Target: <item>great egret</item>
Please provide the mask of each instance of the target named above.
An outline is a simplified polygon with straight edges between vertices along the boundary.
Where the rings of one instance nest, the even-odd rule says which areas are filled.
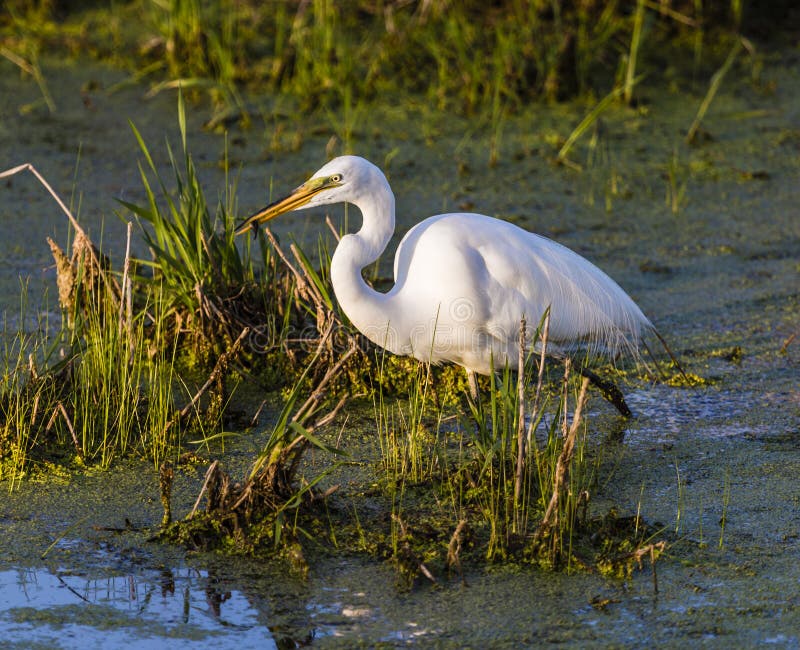
[[[387,247],[395,227],[395,199],[387,179],[379,168],[360,156],[341,156],[330,161],[290,194],[248,217],[237,230],[238,234],[289,211],[342,202],[352,203],[361,211],[363,222],[360,231],[342,237],[332,257],[330,272],[334,292],[344,313],[369,340],[393,353],[436,364],[447,361],[464,366],[474,387],[474,373],[487,374],[507,363],[517,364],[521,318],[535,324],[550,307],[549,341],[559,347],[582,343],[609,354],[637,350],[643,333],[654,329],[650,321],[619,285],[592,263],[564,246],[499,219],[475,213],[450,213],[428,217],[410,230],[398,246],[394,263],[394,286],[385,294],[372,289],[362,277],[362,269],[376,260]]]

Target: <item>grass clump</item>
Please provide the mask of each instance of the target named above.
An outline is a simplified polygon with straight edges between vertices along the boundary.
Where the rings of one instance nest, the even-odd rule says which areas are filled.
[[[229,189],[224,202],[220,202],[213,217],[197,175],[196,168],[186,146],[185,112],[181,95],[179,98],[179,120],[183,154],[180,163],[167,144],[175,188],[173,195],[159,175],[148,149],[136,127],[131,125],[147,165],[140,167],[141,178],[148,202],[142,206],[120,200],[140,221],[141,231],[153,258],[141,263],[151,269],[151,275],[138,277],[140,283],[156,291],[168,318],[169,333],[175,336],[186,334],[196,352],[218,355],[230,346],[244,326],[263,326],[263,314],[268,313],[265,302],[275,293],[268,276],[262,285],[255,281],[254,266],[249,247],[243,254],[234,245],[233,215],[235,211],[235,191]],[[262,264],[265,269],[272,269],[268,255],[262,246]],[[150,176],[154,177],[160,196],[154,191]]]
[[[30,461],[65,456],[73,462],[108,467],[115,458],[139,452],[157,463],[174,444],[164,425],[173,407],[173,391],[165,389],[164,376],[170,377],[173,362],[169,348],[151,354],[147,339],[155,333],[147,326],[146,317],[155,313],[151,303],[140,315],[125,314],[122,290],[106,262],[81,230],[73,239],[72,256],[68,258],[55,242],[49,241],[58,272],[62,325],[56,331],[48,324],[40,325],[33,334],[26,334],[20,327],[15,336],[7,332],[3,359],[2,426],[6,433],[0,441],[0,457],[10,457],[3,467],[11,480],[26,473]]]
[[[383,542],[384,554],[396,564],[402,582],[408,586],[418,579],[435,581],[445,573],[460,573],[464,564],[512,562],[573,571],[591,568],[613,575],[622,575],[638,561],[634,552],[652,543],[653,530],[637,517],[619,517],[614,511],[600,517],[590,515],[590,499],[597,486],[600,448],[590,446],[585,414],[588,379],[577,384],[568,362],[561,381],[545,380],[545,353],[522,355],[515,373],[508,366],[485,382],[483,403],[470,401],[469,416],[448,416],[427,397],[431,375],[419,376],[419,385],[405,406],[397,405],[398,416],[391,417],[393,410],[382,403],[377,415],[381,440],[384,497],[392,513],[390,530]],[[539,341],[546,318],[538,328],[533,342]]]
[[[310,553],[365,553],[393,564],[400,588],[408,588],[420,581],[435,582],[485,564],[507,563],[570,571],[596,570],[613,577],[628,577],[645,559],[654,564],[667,545],[654,539],[659,533],[637,516],[621,516],[613,509],[600,516],[591,514],[590,501],[598,483],[599,449],[591,446],[584,416],[588,379],[577,385],[568,365],[560,382],[540,381],[529,365],[520,375],[507,368],[485,388],[486,404],[473,403],[469,415],[436,402],[431,369],[419,365],[409,397],[390,398],[378,385],[372,399],[378,440],[369,440],[366,465],[355,461],[346,443],[335,449],[324,427],[342,408],[324,388],[348,361],[345,354],[312,391],[310,401],[300,405],[297,383],[250,472],[238,481],[213,463],[191,513],[162,530],[161,538],[196,548],[234,552],[284,554],[304,573]],[[311,469],[302,452],[312,446],[329,458]],[[326,416],[311,416],[317,410]]]
[[[9,322],[8,314],[4,315],[2,333],[2,374],[0,381],[0,480],[8,479],[11,490],[23,476],[30,460],[30,455],[43,429],[43,421],[52,416],[56,389],[53,382],[40,378],[37,360],[47,355],[44,345],[44,333],[49,330],[47,322],[38,321],[33,332],[27,332],[24,324],[28,318],[27,287],[23,285],[21,291],[21,309],[16,325]]]
[[[94,244],[70,211],[33,167],[25,164],[0,176],[31,170],[68,216],[73,231],[70,255],[54,241],[48,240],[56,264],[61,323],[38,328],[33,334],[7,332],[2,385],[0,452],[5,477],[25,474],[32,460],[59,456],[67,461],[108,467],[118,457],[138,453],[159,465],[166,459],[176,459],[185,449],[187,434],[201,444],[224,439],[224,424],[232,418],[229,404],[234,389],[245,375],[257,380],[265,392],[298,382],[304,391],[319,381],[342,349],[349,350],[357,339],[332,308],[331,291],[297,245],[290,246],[294,264],[273,237],[261,235],[240,250],[234,243],[235,189],[227,185],[226,198],[211,210],[186,145],[184,104],[180,100],[179,111],[182,157],[170,152],[174,191],[159,175],[146,144],[133,126],[145,162],[140,166],[145,204],[122,203],[136,218],[152,257],[136,260],[130,254],[133,223],[129,223],[128,251],[119,272]],[[311,374],[303,370],[314,354],[322,359]],[[325,331],[329,331],[324,348],[314,352]],[[356,373],[357,364],[349,361],[349,372]]]
[[[218,220],[212,219],[190,157],[184,148],[183,173],[173,157],[178,196],[174,198],[158,178],[164,202],[160,203],[143,173],[148,206],[129,206],[137,215],[154,258],[140,261],[130,256],[131,223],[127,251],[121,271],[117,271],[35,169],[26,164],[10,172],[29,170],[39,178],[69,218],[73,232],[72,250],[68,256],[56,242],[48,240],[56,264],[61,323],[27,335],[22,329],[5,345],[2,425],[7,432],[0,438],[0,458],[12,459],[3,465],[11,477],[23,474],[32,458],[66,454],[81,464],[97,463],[107,468],[117,457],[139,453],[156,464],[183,451],[183,435],[192,430],[204,440],[220,435],[230,393],[228,380],[237,380],[230,365],[243,346],[242,337],[253,332],[247,323],[256,319],[262,326],[265,294],[254,280],[252,265],[232,245],[232,231],[217,233]],[[140,138],[143,154],[152,167],[152,159]],[[181,126],[185,144],[183,107],[181,103]],[[227,217],[224,206],[219,207],[217,216]],[[256,339],[269,350],[273,342]]]

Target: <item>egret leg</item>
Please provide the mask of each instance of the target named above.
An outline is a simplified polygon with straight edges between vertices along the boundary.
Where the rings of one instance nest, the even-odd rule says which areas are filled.
[[[573,361],[582,376],[588,378],[593,385],[596,386],[604,398],[608,401],[618,410],[620,414],[627,418],[632,417],[632,413],[626,402],[623,394],[617,385],[610,381],[601,377],[589,369]]]

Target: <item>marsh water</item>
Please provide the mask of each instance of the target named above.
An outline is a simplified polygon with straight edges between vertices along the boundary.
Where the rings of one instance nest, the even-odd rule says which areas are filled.
[[[669,341],[687,369],[709,380],[703,387],[678,387],[638,382],[625,388],[636,418],[621,421],[598,399],[591,400],[590,435],[603,442],[602,480],[591,507],[600,514],[612,507],[666,527],[672,544],[657,565],[657,588],[648,562],[628,580],[499,566],[399,591],[391,567],[367,558],[313,557],[305,580],[286,570],[285,564],[185,552],[147,540],[162,516],[156,471],[148,464],[129,461],[111,469],[23,481],[13,492],[0,485],[0,644],[4,647],[149,647],[160,641],[174,647],[367,646],[516,647],[540,644],[630,646],[679,645],[800,647],[800,339],[800,226],[800,56],[796,51],[768,58],[755,81],[746,65],[729,74],[703,121],[699,141],[690,147],[683,139],[706,90],[705,79],[643,90],[637,108],[612,107],[574,149],[571,166],[552,163],[557,147],[588,110],[586,104],[532,108],[494,123],[442,116],[421,105],[387,106],[313,124],[279,110],[269,97],[252,101],[252,114],[274,116],[245,132],[233,127],[226,138],[242,214],[262,205],[271,193],[294,187],[327,158],[347,147],[386,168],[397,197],[399,236],[423,216],[456,208],[494,214],[561,241],[601,266],[631,294]],[[49,64],[45,70],[57,108],[52,114],[40,105],[19,113],[39,98],[37,86],[0,61],[0,169],[30,161],[74,208],[107,253],[123,258],[125,230],[114,198],[139,199],[138,152],[127,121],[134,121],[161,165],[166,165],[165,137],[178,147],[175,96],[164,93],[148,99],[141,85],[107,91],[124,76],[97,66]],[[0,303],[11,324],[19,313],[20,277],[36,310],[54,310],[55,280],[45,236],[66,243],[67,221],[41,186],[26,172],[0,186]],[[190,120],[189,148],[200,166],[205,187],[224,190],[220,166],[226,139],[200,129],[206,112],[198,106]],[[228,468],[245,468],[266,432],[267,424],[225,448]],[[173,501],[176,513],[189,511],[202,478],[202,469],[178,475]],[[317,214],[286,215],[275,229],[313,241],[320,228]],[[491,134],[496,138],[497,162],[490,165]]]

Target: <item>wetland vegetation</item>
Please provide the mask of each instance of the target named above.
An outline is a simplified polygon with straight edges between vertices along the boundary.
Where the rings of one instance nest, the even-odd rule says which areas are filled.
[[[71,258],[52,240],[62,321],[58,328],[40,327],[32,337],[21,330],[6,348],[2,468],[12,487],[32,468],[57,459],[109,468],[115,459],[138,453],[159,467],[164,512],[162,537],[196,548],[287,551],[296,564],[303,557],[301,540],[324,541],[342,549],[361,549],[392,559],[410,582],[419,574],[435,581],[428,564],[460,568],[462,556],[492,560],[517,558],[553,566],[596,566],[624,574],[648,552],[653,562],[665,543],[650,541],[654,531],[638,518],[588,518],[590,491],[597,482],[582,417],[589,379],[576,383],[568,361],[560,381],[546,371],[548,313],[543,315],[532,341],[543,341],[542,353],[523,353],[516,367],[484,382],[488,403],[467,398],[457,370],[427,367],[382,352],[358,333],[336,307],[327,274],[328,248],[320,242],[318,269],[295,242],[287,253],[268,229],[238,249],[234,241],[234,188],[229,186],[212,213],[187,148],[184,103],[179,94],[180,155],[168,150],[173,174],[169,190],[136,126],[131,127],[142,154],[141,176],[147,204],[120,203],[135,219],[152,258],[140,260],[129,255],[134,222],[129,222],[127,252],[119,271],[91,241],[67,207],[54,195],[74,229]],[[233,397],[238,385],[250,382],[265,393],[283,390],[284,403],[265,446],[242,481],[228,475],[217,460],[210,465],[194,508],[185,519],[172,522],[170,492],[176,464],[185,463],[191,445],[218,448],[232,427],[254,423],[264,405]],[[380,504],[367,508],[352,494],[347,499],[353,508],[336,506],[338,485],[321,488],[346,452],[316,434],[334,421],[353,395],[363,408],[371,400],[379,452],[364,500]],[[315,476],[302,473],[305,452],[312,446],[331,457],[331,465]],[[364,508],[379,512],[376,520],[356,514]],[[203,496],[206,511],[197,512]]]
[[[90,238],[75,198],[60,213],[71,225],[67,241],[48,240],[57,271],[52,309],[23,292],[17,314],[6,310],[0,398],[0,477],[11,491],[50,474],[108,471],[132,459],[145,459],[157,475],[164,516],[148,525],[148,534],[190,548],[284,558],[300,577],[327,557],[357,554],[390,562],[401,587],[462,578],[484,566],[543,567],[624,577],[645,563],[656,577],[656,560],[672,542],[685,545],[685,481],[676,463],[677,489],[665,497],[678,513],[674,527],[639,509],[651,500],[642,478],[640,503],[621,508],[604,491],[614,464],[609,447],[626,425],[606,411],[599,398],[568,365],[547,364],[532,351],[482,384],[482,404],[471,402],[459,368],[430,368],[380,352],[357,333],[338,309],[327,275],[330,252],[347,225],[330,219],[311,236],[264,232],[237,243],[232,235],[243,206],[238,141],[254,131],[263,142],[257,160],[273,170],[323,136],[327,155],[371,148],[391,170],[399,153],[376,124],[392,116],[425,115],[415,126],[420,151],[444,136],[457,156],[450,168],[459,183],[443,201],[470,209],[481,192],[480,174],[533,158],[575,175],[583,200],[607,218],[592,229],[608,227],[615,209],[641,188],[682,228],[693,180],[719,178],[717,161],[690,152],[714,138],[707,117],[724,82],[736,76],[769,94],[759,36],[782,37],[778,28],[746,2],[497,2],[328,2],[324,0],[264,3],[192,2],[69,3],[56,0],[12,0],[0,19],[4,69],[18,71],[38,87],[39,98],[18,107],[23,118],[61,110],[46,69],[48,55],[91,56],[126,70],[130,77],[105,89],[84,88],[87,103],[93,92],[118,93],[137,84],[177,100],[177,136],[163,145],[150,139],[134,113],[129,137],[137,149],[139,187],[119,200],[116,212],[127,225],[124,246],[114,250]],[[649,88],[694,89],[699,100],[662,163],[659,178],[634,183],[620,171],[603,117],[647,130],[650,94],[641,88],[646,78]],[[601,372],[637,392],[656,386],[713,386],[709,364],[741,364],[742,349],[723,336],[703,358],[682,346],[692,372],[682,375],[661,358],[652,366],[603,365]],[[212,164],[223,180],[210,186],[193,154],[185,100],[225,145]],[[544,125],[535,139],[519,139],[532,102],[569,101],[568,128]],[[664,264],[641,255],[632,262],[648,277],[673,277],[681,261]],[[229,465],[225,453],[246,436],[258,442],[249,463]],[[732,493],[727,474],[724,493],[710,509],[722,507],[718,545],[723,548]],[[193,498],[173,508],[173,485],[193,475]],[[738,171],[737,182],[759,183],[769,173],[752,166]],[[498,197],[504,217],[522,221],[525,208]],[[389,283],[386,264],[371,268],[368,279],[378,288]],[[545,333],[546,319],[524,325]],[[774,22],[792,8],[775,5]],[[704,243],[683,242],[680,255]],[[782,344],[791,354],[790,332]]]
[[[463,113],[498,127],[504,113],[521,109],[533,101],[555,101],[580,95],[601,96],[618,89],[621,101],[634,104],[636,81],[664,65],[685,64],[688,78],[719,64],[741,33],[773,28],[791,4],[779,2],[767,13],[741,0],[710,1],[690,0],[611,2],[533,1],[477,2],[374,0],[341,3],[328,0],[245,2],[182,0],[139,0],[112,5],[51,0],[10,0],[3,15],[3,55],[35,78],[42,90],[42,100],[52,111],[53,103],[37,62],[46,51],[96,57],[129,70],[133,81],[149,81],[154,92],[179,86],[210,98],[216,110],[212,124],[251,118],[242,90],[249,88],[279,95],[282,110],[332,110],[344,115],[372,102],[427,102],[440,111]]]

